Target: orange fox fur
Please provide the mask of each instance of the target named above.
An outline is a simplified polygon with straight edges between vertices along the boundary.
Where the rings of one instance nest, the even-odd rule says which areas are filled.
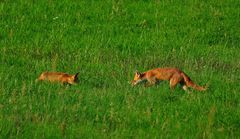
[[[177,68],[157,68],[145,72],[143,73],[136,71],[134,78],[133,82],[132,80],[132,85],[134,86],[142,82],[145,82],[145,86],[149,86],[154,85],[159,81],[165,80],[169,80],[170,82],[170,88],[173,89],[175,88],[177,84],[180,84],[185,91],[187,91],[187,88],[190,87],[199,91],[204,91],[207,89],[194,83],[184,72]]]
[[[39,81],[46,80],[52,82],[59,82],[63,84],[76,84],[78,81],[78,75],[79,73],[74,74],[76,75],[70,75],[66,73],[58,72],[43,72],[39,77],[37,80]]]

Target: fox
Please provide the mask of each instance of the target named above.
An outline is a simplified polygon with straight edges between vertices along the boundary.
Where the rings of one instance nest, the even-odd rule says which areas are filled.
[[[68,84],[72,85],[77,83],[78,81],[78,77],[79,73],[77,73],[73,75],[67,74],[68,73],[58,72],[50,72],[46,71],[46,72],[41,73],[37,80],[38,81],[45,81],[43,80],[53,82],[58,82],[62,84]]]
[[[192,93],[187,89],[190,87],[196,90],[200,91],[204,91],[208,88],[207,87],[203,87],[196,84],[191,80],[189,76],[179,69],[177,68],[155,68],[142,73],[141,73],[137,71],[136,70],[134,78],[131,83],[133,87],[143,82],[145,82],[145,87],[148,87],[154,85],[160,81],[168,80],[170,83],[170,89],[172,90],[177,86],[175,85],[180,84],[183,90],[188,91],[186,92]]]

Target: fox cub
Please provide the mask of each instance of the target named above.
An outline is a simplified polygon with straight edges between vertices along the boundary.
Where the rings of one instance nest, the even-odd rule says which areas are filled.
[[[37,80],[40,81],[46,80],[52,82],[59,82],[63,84],[68,84],[72,85],[77,83],[78,81],[78,75],[79,73],[74,74],[76,75],[70,75],[66,73],[58,72],[43,72],[39,77]]]
[[[207,88],[198,85],[193,82],[184,72],[177,68],[157,68],[145,72],[143,73],[136,71],[132,84],[134,86],[142,82],[145,82],[145,86],[149,86],[154,85],[159,81],[165,80],[169,80],[170,82],[170,88],[173,89],[175,88],[177,84],[180,84],[185,91],[187,91],[187,88],[190,87],[199,91],[205,91],[206,89]]]

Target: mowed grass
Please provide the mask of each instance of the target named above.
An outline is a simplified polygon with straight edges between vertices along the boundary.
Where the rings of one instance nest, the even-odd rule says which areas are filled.
[[[240,68],[240,0],[218,0],[198,1],[194,0],[174,1],[165,0],[161,1],[139,0],[140,1],[114,0],[99,1],[95,0],[74,1],[66,0],[59,1],[51,0],[44,0],[40,1],[24,0],[15,1],[3,0],[0,4],[0,104],[0,132],[1,138],[240,138],[240,88],[239,84],[240,78],[239,74]],[[209,88],[205,93],[192,90],[193,94],[187,94],[179,87],[171,92],[168,82],[163,82],[157,86],[146,88],[142,86],[132,87],[129,83],[133,78],[135,70],[144,71],[158,67],[178,67],[189,75],[193,81],[200,85],[208,84]],[[34,82],[42,71],[59,71],[73,74],[80,72],[78,85],[72,86],[63,86],[59,84],[51,84],[47,82]]]

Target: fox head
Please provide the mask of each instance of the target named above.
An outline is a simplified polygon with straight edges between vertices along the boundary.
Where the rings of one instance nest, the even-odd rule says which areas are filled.
[[[136,70],[134,78],[131,83],[134,87],[136,85],[143,81],[142,76],[143,78],[143,74],[137,71]]]
[[[74,74],[76,75],[72,75],[68,81],[68,83],[72,84],[76,84],[78,81],[78,75],[79,73]]]

